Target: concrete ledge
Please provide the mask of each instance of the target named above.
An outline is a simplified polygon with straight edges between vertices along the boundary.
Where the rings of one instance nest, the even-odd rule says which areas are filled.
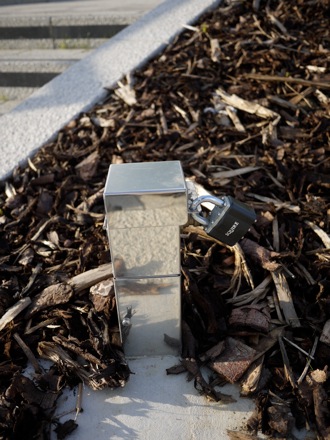
[[[17,104],[21,103],[23,99],[26,99],[36,91],[36,88],[32,87],[0,87],[0,103],[2,103],[11,100],[17,100],[17,102],[15,106],[17,106]],[[2,130],[2,125],[1,123],[2,119],[0,119],[0,124]],[[2,151],[1,148],[0,146],[0,151]],[[13,108],[15,107],[10,107]]]
[[[4,34],[4,32],[9,31],[5,28],[29,28],[27,31],[33,32],[34,28],[46,28],[51,26],[55,27],[64,26],[70,27],[71,26],[99,26],[106,25],[110,26],[119,25],[126,25],[131,24],[142,16],[142,13],[138,14],[133,12],[130,13],[118,12],[109,13],[105,12],[103,16],[97,15],[88,15],[68,13],[67,15],[61,15],[49,16],[45,15],[31,16],[0,16],[0,31]],[[0,36],[5,37],[5,35]]]
[[[143,358],[130,361],[129,366],[134,374],[124,388],[111,391],[106,390],[94,392],[85,388],[83,394],[82,405],[84,412],[77,418],[78,428],[70,436],[70,440],[89,440],[95,438],[102,440],[108,439],[119,440],[135,439],[146,440],[154,439],[159,440],[205,440],[216,439],[223,440],[228,438],[227,430],[243,431],[244,424],[254,408],[254,404],[252,400],[239,397],[239,390],[237,386],[227,385],[219,390],[224,393],[232,396],[236,401],[231,403],[220,402],[216,403],[208,401],[205,397],[201,397],[195,390],[192,382],[186,382],[184,375],[174,376],[166,376],[166,369],[178,363],[178,358],[167,356],[162,358]],[[75,406],[75,397],[70,393],[64,396],[63,403],[59,408],[59,412],[71,411]],[[73,418],[72,413],[65,418]]]
[[[54,137],[63,126],[80,113],[88,109],[106,95],[105,87],[111,87],[125,74],[136,69],[157,53],[181,31],[183,25],[194,21],[208,8],[217,6],[221,0],[168,0],[136,22],[123,30],[106,43],[79,62],[78,62],[40,89],[10,113],[0,117],[0,152],[2,159],[0,179],[4,179],[18,163],[22,163],[34,152],[48,141]]]
[[[105,43],[108,39],[93,39],[95,38],[77,39],[68,38],[66,39],[14,39],[2,40],[1,45],[2,49],[9,50],[27,50],[30,48],[34,48],[31,50],[69,49],[68,50],[74,49],[81,50],[91,50],[96,48]],[[113,27],[113,36],[117,32],[117,28],[116,31]]]
[[[27,72],[31,73],[38,72],[44,72],[61,73],[73,64],[74,60],[67,59],[65,60],[57,59],[59,60],[32,60],[23,60],[25,61],[17,60],[12,60],[4,61],[0,63],[0,73],[9,72],[7,73],[20,72]],[[2,86],[1,82],[2,82],[0,77],[0,85]]]
[[[49,3],[61,1],[67,1],[65,0],[0,0],[0,6],[6,6],[22,4],[28,4],[45,3]]]
[[[76,16],[79,10],[79,15],[97,16],[102,17],[105,15],[113,14],[130,15],[134,14],[140,16],[149,10],[160,4],[164,0],[111,0],[107,1],[103,0],[60,0],[46,1],[34,0],[26,1],[22,0],[18,1],[14,0],[0,0],[1,12],[1,16],[25,17],[29,16],[33,17],[44,16],[50,17],[61,16],[67,17],[71,15]]]

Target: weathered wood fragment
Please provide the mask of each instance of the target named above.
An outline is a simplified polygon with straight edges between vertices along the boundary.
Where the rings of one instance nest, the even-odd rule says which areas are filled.
[[[300,327],[300,322],[294,306],[291,292],[285,276],[281,270],[276,270],[271,272],[272,277],[275,285],[276,291],[281,309],[285,318],[286,322],[293,327]]]
[[[2,330],[15,318],[24,310],[31,304],[31,299],[28,297],[20,300],[13,306],[8,309],[5,314],[1,317],[0,322],[0,331]]]

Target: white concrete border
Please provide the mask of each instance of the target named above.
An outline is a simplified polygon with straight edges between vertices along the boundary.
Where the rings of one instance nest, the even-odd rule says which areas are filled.
[[[63,126],[77,116],[80,112],[85,111],[102,99],[106,95],[105,87],[111,87],[124,75],[139,67],[159,52],[181,31],[184,24],[190,23],[197,18],[207,9],[220,4],[222,0],[167,0],[133,24],[126,28],[82,60],[74,65],[40,89],[20,105],[7,114],[0,117],[0,152],[1,158],[0,179],[6,178],[16,165],[22,163],[38,149],[54,137]]]

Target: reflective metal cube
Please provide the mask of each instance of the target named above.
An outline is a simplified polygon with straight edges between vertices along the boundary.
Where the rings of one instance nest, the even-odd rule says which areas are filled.
[[[179,227],[187,222],[187,190],[180,161],[169,161],[167,162],[156,162],[110,165],[104,193],[104,198],[106,213],[106,224],[110,247],[118,312],[122,340],[125,345],[125,352],[129,356],[178,354],[181,339],[180,280],[180,232]],[[164,335],[171,342],[165,344]]]

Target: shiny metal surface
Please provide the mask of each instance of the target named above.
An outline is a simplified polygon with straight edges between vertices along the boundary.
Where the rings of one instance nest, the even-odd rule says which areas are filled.
[[[197,197],[193,202],[191,208],[192,212],[191,213],[193,218],[197,221],[204,226],[209,226],[210,221],[209,218],[201,217],[200,212],[199,213],[198,208],[201,204],[206,202],[211,203],[216,206],[223,208],[226,206],[226,199],[225,197],[221,199],[216,197],[212,195],[202,195],[204,196]]]
[[[115,284],[118,312],[121,322],[121,335],[125,345],[125,355],[132,357],[139,356],[166,355],[170,354],[177,355],[180,349],[181,333],[181,322],[180,275],[175,277],[132,279],[116,279]],[[165,342],[165,337],[170,343]]]
[[[117,229],[110,230],[109,232],[111,259],[113,263],[113,271],[116,278],[129,277],[127,278],[137,277],[141,278],[159,276],[180,275],[180,241],[179,228],[175,226]]]
[[[108,227],[112,229],[155,226],[184,225],[187,221],[187,192],[180,161],[170,161],[168,162],[136,163],[132,164],[114,164],[110,166],[104,193]]]
[[[160,162],[125,164],[115,164],[110,166],[104,193],[104,198],[106,213],[106,224],[113,268],[115,289],[122,341],[127,356],[168,355],[179,354],[181,337],[180,282],[180,225],[187,223],[188,211],[187,189],[180,161],[170,161]],[[164,334],[169,342],[165,343]]]

